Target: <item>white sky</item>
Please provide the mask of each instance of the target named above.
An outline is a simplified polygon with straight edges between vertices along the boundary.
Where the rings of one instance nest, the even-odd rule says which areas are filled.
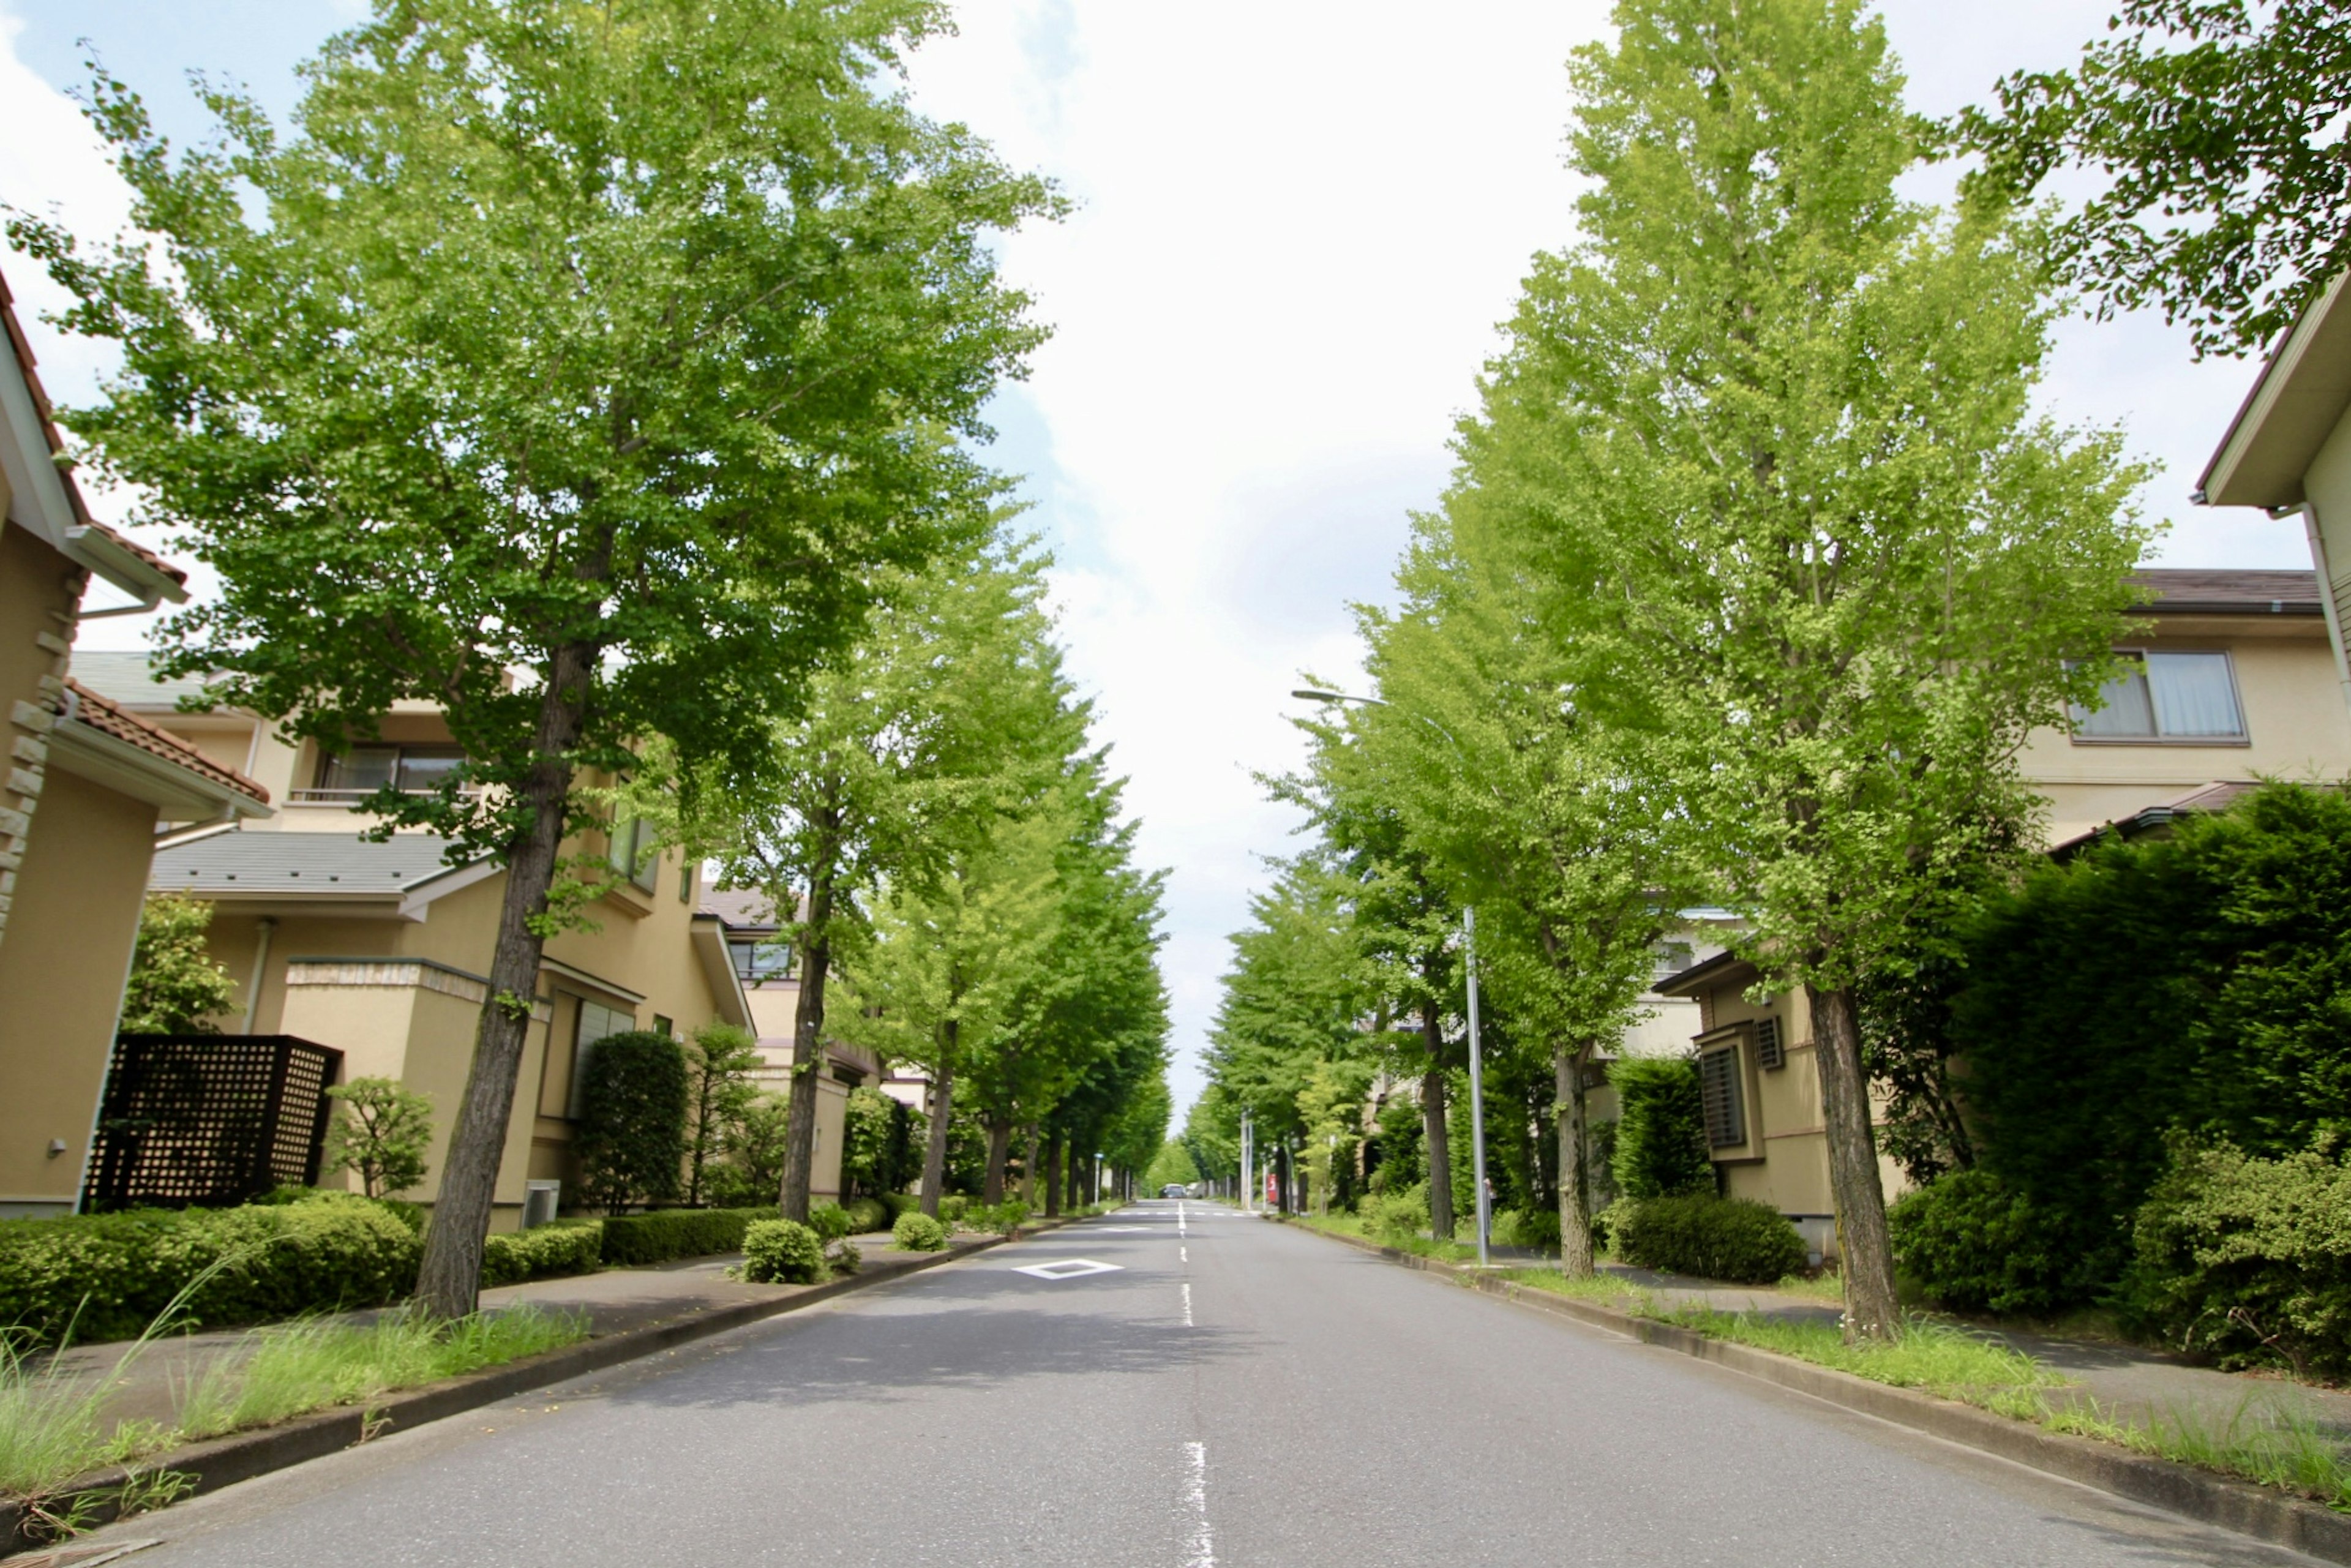
[[[1567,50],[1604,31],[1604,5],[1477,0],[1439,7],[1383,0],[1197,0],[1181,6],[1127,0],[977,0],[963,8],[960,34],[917,57],[915,89],[934,114],[967,120],[1013,162],[1053,174],[1081,204],[1071,220],[1012,238],[1005,265],[1059,329],[1027,382],[998,400],[999,460],[1028,476],[1033,522],[1059,549],[1062,632],[1142,819],[1146,862],[1172,867],[1165,971],[1176,1007],[1178,1118],[1201,1082],[1196,1066],[1231,932],[1264,874],[1256,857],[1290,848],[1290,813],[1265,803],[1249,772],[1286,768],[1299,758],[1287,693],[1302,669],[1343,681],[1357,668],[1346,601],[1382,595],[1411,510],[1435,499],[1448,468],[1445,443],[1531,253],[1570,238],[1572,187],[1560,163]],[[61,212],[86,236],[111,231],[125,202],[62,88],[80,79],[73,37],[87,34],[180,139],[200,127],[177,75],[190,66],[233,73],[277,110],[292,101],[291,64],[355,13],[354,0],[86,0],[61,24],[27,0],[0,0],[0,203]],[[2066,328],[2046,399],[2065,418],[2124,423],[2136,452],[2166,466],[2145,497],[2150,515],[2174,520],[2159,558],[2175,564],[2307,567],[2299,522],[2191,508],[2184,497],[2252,373],[2243,362],[2191,363],[2182,333],[2137,319]],[[1918,110],[1947,114],[2012,68],[2059,65],[2103,26],[2111,0],[1887,0],[1883,8]],[[102,358],[28,319],[53,395],[86,398]],[[26,258],[2,256],[11,286],[37,310],[57,298]],[[85,646],[136,646],[134,623],[95,623]]]

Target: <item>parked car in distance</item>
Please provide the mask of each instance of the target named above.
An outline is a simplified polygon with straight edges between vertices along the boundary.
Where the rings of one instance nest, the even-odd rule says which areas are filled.
[[[1189,1196],[1186,1186],[1183,1184],[1169,1183],[1163,1186],[1160,1195],[1161,1198],[1184,1198]]]

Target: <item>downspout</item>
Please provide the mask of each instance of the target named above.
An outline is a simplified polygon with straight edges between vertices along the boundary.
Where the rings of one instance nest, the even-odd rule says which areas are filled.
[[[272,934],[277,924],[273,917],[262,916],[256,923],[257,936],[256,951],[247,989],[247,1000],[239,1033],[248,1036],[253,1035],[263,985]]]
[[[2336,666],[2338,681],[2347,710],[2351,710],[2351,655],[2346,655],[2346,645],[2337,601],[2335,580],[2331,571],[2316,505],[2307,500],[2296,508],[2303,516],[2319,587],[2321,604]],[[2281,510],[2272,516],[2286,515]]]

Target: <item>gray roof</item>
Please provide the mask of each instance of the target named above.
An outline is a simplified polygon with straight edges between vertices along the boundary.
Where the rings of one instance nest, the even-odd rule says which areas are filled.
[[[77,651],[70,656],[69,672],[77,681],[120,705],[142,709],[176,709],[183,697],[207,698],[205,679],[198,675],[181,676],[159,683],[154,679],[149,653]]]
[[[431,834],[401,833],[380,844],[345,834],[280,831],[247,831],[238,829],[208,834],[158,850],[152,862],[150,886],[158,891],[193,892],[214,897],[284,895],[289,894],[355,897],[402,895],[455,870],[443,857],[453,841]]]

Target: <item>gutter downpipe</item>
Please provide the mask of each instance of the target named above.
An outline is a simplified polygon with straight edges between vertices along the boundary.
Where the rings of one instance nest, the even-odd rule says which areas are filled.
[[[2321,604],[2337,670],[2338,682],[2347,711],[2351,711],[2351,653],[2346,653],[2346,643],[2338,607],[2335,577],[2331,570],[2315,503],[2306,500],[2297,507],[2271,510],[2272,517],[2282,517],[2297,510],[2303,517],[2320,591]]]
[[[274,917],[263,916],[258,919],[256,951],[247,990],[247,1000],[239,1033],[248,1036],[253,1035],[272,936],[277,922]]]

